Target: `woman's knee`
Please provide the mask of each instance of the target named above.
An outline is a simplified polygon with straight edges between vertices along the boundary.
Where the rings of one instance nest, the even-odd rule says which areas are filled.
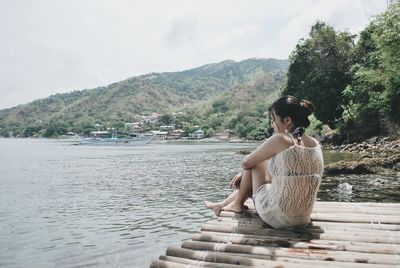
[[[261,162],[252,168],[253,169],[260,172],[266,172],[268,166],[269,160],[268,160]]]
[[[268,172],[268,168],[269,160],[267,160],[258,164],[254,167],[253,167],[252,171],[253,173],[254,171],[253,176],[258,176],[256,177],[263,178],[266,182],[270,182],[272,181],[270,176]]]

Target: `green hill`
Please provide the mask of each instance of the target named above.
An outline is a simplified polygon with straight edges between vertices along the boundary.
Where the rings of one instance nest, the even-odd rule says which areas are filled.
[[[113,125],[123,122],[132,122],[135,116],[147,114],[154,112],[163,113],[186,110],[192,110],[202,105],[211,106],[213,101],[226,97],[229,111],[243,108],[245,101],[250,103],[269,92],[278,90],[282,83],[288,66],[288,60],[266,59],[250,59],[239,62],[228,60],[180,72],[152,73],[131,78],[103,87],[54,95],[12,108],[0,110],[0,128],[3,135],[11,131],[22,136],[26,136],[55,127],[61,131],[77,130],[92,127],[95,122],[109,122]]]

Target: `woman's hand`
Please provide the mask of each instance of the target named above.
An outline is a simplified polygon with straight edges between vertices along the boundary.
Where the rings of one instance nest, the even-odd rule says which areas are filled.
[[[229,188],[232,188],[234,185],[236,189],[239,189],[240,187],[240,185],[242,177],[242,172],[238,173],[238,174],[234,176],[229,185]]]

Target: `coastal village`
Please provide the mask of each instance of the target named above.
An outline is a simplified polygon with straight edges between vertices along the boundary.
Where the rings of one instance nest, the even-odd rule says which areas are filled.
[[[233,137],[234,135],[233,131],[227,130],[221,133],[216,133],[211,137],[207,136],[204,130],[200,126],[196,125],[191,126],[192,132],[188,132],[179,127],[174,124],[164,125],[159,125],[160,114],[154,112],[148,115],[139,115],[135,117],[135,122],[125,123],[123,131],[118,131],[118,135],[147,137],[156,140],[178,140],[182,139],[187,140],[198,140],[206,138],[211,138],[222,141],[226,141]],[[101,125],[103,124],[96,123],[93,127],[91,134],[92,137],[101,137],[109,135],[113,132],[115,132],[115,129]],[[184,113],[173,113],[170,115],[175,116]],[[76,135],[72,131],[66,134],[69,135]]]

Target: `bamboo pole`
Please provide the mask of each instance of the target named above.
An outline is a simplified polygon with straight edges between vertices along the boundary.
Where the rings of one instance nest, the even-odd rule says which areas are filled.
[[[183,248],[173,247],[169,247],[167,250],[167,256],[174,256],[182,258],[215,263],[223,263],[249,266],[276,267],[284,267],[288,268],[293,267],[299,268],[314,267],[332,267],[377,268],[393,267],[393,265],[379,264],[354,263],[352,262],[337,262],[330,260],[324,261],[303,259],[291,257],[288,258],[275,255],[256,255],[250,254],[222,252],[204,251],[200,251]]]
[[[242,223],[257,224],[261,225],[265,224],[259,217],[249,218],[238,218],[234,219],[234,218],[223,217],[219,217],[215,220],[222,222],[233,222]]]
[[[215,225],[211,224],[204,224],[201,229],[203,231],[212,231],[226,233],[238,233],[260,235],[271,235],[284,237],[291,238],[303,238],[305,239],[313,237],[317,237],[323,235],[338,235],[362,237],[371,238],[381,238],[390,239],[390,243],[400,243],[400,233],[391,231],[376,231],[372,232],[368,230],[357,231],[351,230],[320,229],[316,228],[303,228],[287,230],[275,229],[262,229],[258,228],[248,227],[237,225],[224,225],[219,224]]]
[[[221,243],[217,243],[193,241],[187,241],[182,243],[182,248],[185,248],[195,250],[203,250],[221,252],[241,253],[250,254],[265,255],[269,256],[292,257],[301,259],[318,260],[325,260],[345,262],[357,262],[379,264],[389,264],[391,265],[398,264],[399,260],[397,256],[386,254],[378,254],[354,252],[347,252],[328,250],[315,250],[307,249],[285,248],[267,247],[238,245]]]
[[[396,231],[400,231],[400,225],[393,224],[371,223],[352,223],[336,222],[316,221],[312,221],[311,226],[315,226],[324,229],[326,228],[331,229],[336,229],[341,230],[345,229],[364,230],[379,230]],[[252,221],[247,218],[238,218],[218,217],[216,220],[222,224],[231,224],[235,223],[238,224],[242,224],[245,226],[253,226],[257,228],[260,226],[266,226],[263,228],[269,228],[258,218],[254,218]],[[212,223],[216,221],[211,221]]]
[[[264,237],[260,236],[256,237],[250,237],[245,235],[240,237],[238,236],[223,235],[219,233],[209,234],[200,233],[193,235],[192,240],[195,241],[239,244],[243,245],[260,246],[267,245],[272,246],[291,247],[298,248],[321,249],[361,252],[370,253],[393,254],[400,254],[400,246],[393,244],[384,244],[360,242],[346,241],[324,240],[313,239],[309,241],[287,240],[283,240],[278,237]]]
[[[400,224],[400,217],[398,216],[376,215],[354,214],[329,213],[313,213],[312,212],[311,217],[312,220],[321,221],[343,222],[362,223],[371,223],[396,224]]]
[[[306,239],[310,238],[310,234],[302,233],[295,233],[292,231],[286,230],[272,229],[263,229],[247,227],[238,227],[219,225],[215,225],[205,224],[201,226],[201,231],[209,231],[227,233],[241,233],[245,234],[264,235],[269,235],[281,237],[292,238],[302,238]]]
[[[185,264],[188,265],[185,267],[193,267],[193,265],[203,267],[208,267],[227,268],[248,268],[253,267],[255,266],[239,265],[223,263],[208,262],[196,260],[170,256],[160,256],[160,260],[168,261]]]
[[[380,215],[373,214],[375,215],[357,214],[349,213],[345,214],[337,213],[311,213],[311,220],[320,221],[346,222],[361,223],[371,223],[396,224],[400,224],[400,217],[396,216]],[[227,211],[222,211],[219,217],[240,218],[246,218],[259,217],[252,211],[246,211],[241,214],[236,213]]]
[[[400,214],[400,209],[383,209],[379,208],[357,207],[351,208],[329,207],[324,207],[318,206],[320,207],[314,207],[313,209],[313,213],[333,213],[354,214],[365,214],[369,215],[373,214],[382,215],[386,215],[399,216]]]
[[[310,225],[303,228],[299,228],[287,229],[296,232],[304,232],[319,233],[336,232],[340,231],[342,233],[347,233],[351,235],[358,235],[362,234],[368,236],[387,236],[394,237],[400,239],[400,232],[387,230],[374,230],[372,233],[371,230],[351,227],[346,227],[346,224],[342,224],[342,225],[321,227],[317,225]],[[250,228],[250,231],[254,229],[263,230],[270,229],[272,228],[261,225],[242,223],[231,222],[227,221],[224,222],[220,221],[208,221],[206,225],[223,226],[232,232],[237,231],[246,230],[245,232],[248,233],[247,229]]]
[[[369,211],[378,209],[380,212],[392,214],[400,214],[400,203],[370,203],[366,202],[360,203],[338,202],[332,202],[318,201],[314,203],[314,211],[323,210],[331,210],[338,209],[346,211],[352,210],[369,214]],[[250,208],[248,209],[254,210],[254,205],[250,198],[244,203]]]
[[[378,230],[399,231],[400,231],[400,225],[388,224],[367,223],[352,223],[332,222],[312,221],[312,225],[318,226],[322,228],[330,227],[335,228],[340,228],[344,225],[350,228],[360,229],[364,229],[372,231]]]
[[[223,211],[220,213],[220,217],[226,217],[233,218],[231,217],[238,218],[251,218],[258,217],[258,215],[254,214],[255,213],[251,210],[248,210],[243,213],[236,213],[228,211]]]
[[[362,224],[365,226],[360,226],[354,225],[354,226],[350,223],[343,223],[339,222],[336,224],[325,224],[329,222],[314,222],[306,227],[298,228],[290,228],[287,230],[305,229],[309,230],[313,230],[316,232],[322,232],[326,229],[348,231],[357,231],[364,232],[372,230],[376,233],[389,234],[393,233],[394,234],[398,234],[398,232],[394,232],[398,229],[400,230],[400,225],[394,225],[393,224],[394,228],[383,229],[386,225],[379,224],[381,228],[375,228],[378,224]],[[222,218],[224,220],[210,220],[205,224],[215,225],[219,225],[235,227],[249,227],[259,229],[269,229],[273,228],[263,223],[250,223],[245,220],[238,219]]]
[[[151,263],[150,267],[153,268],[187,268],[187,266],[186,264],[174,262],[161,260],[155,260]],[[194,268],[198,268],[202,266],[192,266],[192,265],[189,267]]]
[[[259,223],[251,223],[244,221],[240,222],[234,221],[225,221],[211,220],[206,223],[206,224],[217,225],[236,226],[242,226],[255,228],[260,229],[272,228],[265,224]]]
[[[315,201],[315,206],[323,206],[330,207],[328,206],[341,207],[371,207],[376,208],[374,207],[385,208],[393,208],[400,209],[400,203],[382,203],[362,202],[342,202],[324,201],[317,201],[316,203]]]

